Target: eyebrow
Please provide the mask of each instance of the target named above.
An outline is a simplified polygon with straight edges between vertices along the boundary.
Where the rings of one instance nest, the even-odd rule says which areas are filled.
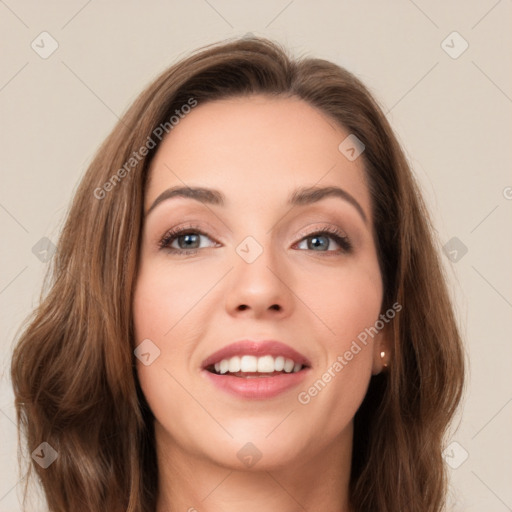
[[[332,197],[337,197],[351,204],[358,212],[366,224],[368,220],[363,208],[353,196],[343,189],[335,186],[329,186],[327,187],[302,187],[295,190],[291,193],[288,199],[287,204],[291,206],[302,206],[316,203],[325,198]],[[157,197],[144,216],[147,216],[161,203],[175,197],[189,198],[200,202],[217,206],[225,206],[226,202],[224,194],[217,190],[203,187],[177,186],[165,190]]]

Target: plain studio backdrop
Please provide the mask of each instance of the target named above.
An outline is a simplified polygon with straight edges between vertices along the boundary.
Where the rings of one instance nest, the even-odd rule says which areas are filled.
[[[256,2],[227,0],[157,1],[39,1],[0,0],[0,35],[2,51],[0,73],[1,164],[0,215],[2,238],[0,289],[1,338],[0,397],[0,510],[18,512],[23,482],[17,472],[15,412],[8,370],[16,329],[38,301],[43,275],[75,188],[97,148],[132,101],[156,75],[194,49],[213,42],[250,33],[281,41],[296,55],[312,55],[334,61],[357,75],[374,93],[402,143],[432,213],[451,286],[469,362],[468,379],[463,407],[446,442],[445,459],[450,475],[450,510],[471,512],[512,510],[511,468],[512,438],[512,406],[510,321],[512,310],[511,239],[512,169],[512,61],[511,0],[452,1],[400,0],[389,1],[267,0]],[[36,498],[33,510],[44,510]]]

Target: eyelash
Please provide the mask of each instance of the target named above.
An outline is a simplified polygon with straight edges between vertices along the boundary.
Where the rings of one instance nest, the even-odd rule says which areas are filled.
[[[200,249],[196,248],[192,249],[185,249],[171,248],[170,245],[176,239],[187,234],[199,234],[211,239],[209,235],[193,224],[188,226],[169,230],[163,237],[158,244],[159,250],[164,250],[170,253],[178,255],[187,255],[191,256],[197,253]],[[312,251],[323,253],[327,256],[335,256],[341,253],[351,253],[353,249],[351,241],[345,234],[335,227],[330,226],[310,233],[300,233],[301,238],[297,243],[301,242],[305,239],[327,234],[333,240],[342,248],[335,251],[330,250],[326,251]]]

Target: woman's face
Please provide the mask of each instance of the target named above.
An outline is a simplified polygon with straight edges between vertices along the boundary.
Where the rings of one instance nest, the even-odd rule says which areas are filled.
[[[301,99],[254,96],[200,104],[178,123],[161,144],[152,163],[146,195],[141,257],[134,300],[137,370],[143,392],[156,418],[155,429],[158,445],[170,453],[180,453],[225,466],[268,468],[311,460],[341,444],[351,442],[353,417],[364,397],[372,373],[380,372],[385,330],[376,329],[384,291],[373,236],[370,197],[364,177],[363,161],[350,148],[349,133]],[[338,193],[312,195],[309,190],[300,200],[302,189],[334,187]],[[175,187],[184,189],[187,194],[168,194]],[[198,188],[209,190],[192,197],[192,191]],[[166,237],[170,230],[183,230],[181,234]]]

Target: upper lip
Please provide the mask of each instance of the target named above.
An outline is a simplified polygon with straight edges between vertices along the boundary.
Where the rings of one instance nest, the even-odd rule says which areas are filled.
[[[248,340],[241,340],[230,344],[213,353],[202,362],[202,370],[224,359],[228,359],[234,356],[241,355],[249,355],[258,356],[271,355],[275,357],[280,356],[291,359],[296,363],[299,363],[306,367],[311,367],[311,364],[307,357],[297,351],[289,346],[279,341],[273,340],[264,340],[260,341]]]

